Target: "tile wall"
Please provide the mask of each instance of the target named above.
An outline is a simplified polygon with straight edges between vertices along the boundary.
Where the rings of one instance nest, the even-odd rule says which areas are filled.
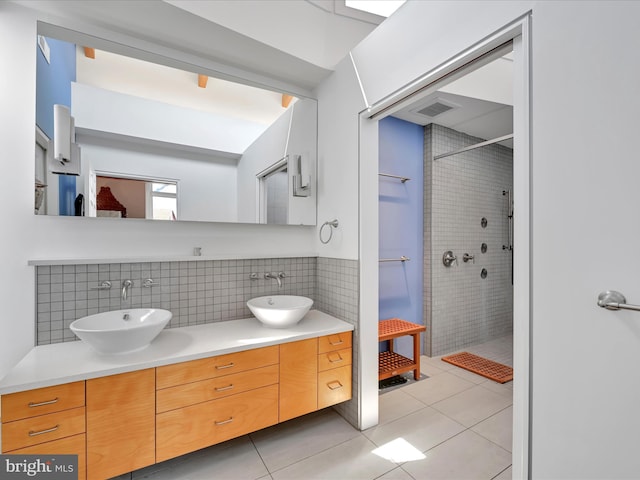
[[[216,260],[99,264],[86,264],[36,267],[37,281],[37,345],[78,340],[69,328],[70,323],[77,318],[96,313],[123,308],[156,307],[170,310],[174,314],[168,328],[181,327],[251,317],[246,301],[253,297],[272,294],[291,294],[315,297],[316,287],[316,257],[243,260]],[[280,289],[276,281],[262,278],[265,272],[284,272],[286,276]],[[122,300],[121,283],[128,278],[135,284],[130,290],[128,300]],[[113,287],[107,291],[95,289],[104,281],[110,281]],[[146,278],[151,278],[158,285],[146,289],[142,285]],[[254,280],[249,279],[252,272],[258,273],[259,278]]]
[[[354,426],[358,426],[359,422],[358,396],[359,344],[358,312],[359,308],[359,285],[358,262],[354,260],[349,260],[319,257],[317,261],[317,287],[316,308],[322,311],[354,325],[353,340],[352,371],[352,400],[345,402],[334,407],[342,416]]]
[[[453,151],[485,140],[433,124],[425,127],[425,237],[424,293],[427,328],[426,354],[431,356],[440,355],[511,333],[513,310],[513,289],[511,279],[511,252],[502,248],[508,241],[507,198],[502,192],[513,188],[513,149],[495,144],[433,161],[433,156]],[[442,255],[449,249],[458,257],[458,262],[447,268],[443,265]],[[474,261],[462,262],[464,252],[475,256]],[[487,253],[481,253],[481,243],[487,243]],[[487,220],[487,227],[482,229],[481,220],[484,216]],[[480,278],[483,267],[487,272],[487,278]]]

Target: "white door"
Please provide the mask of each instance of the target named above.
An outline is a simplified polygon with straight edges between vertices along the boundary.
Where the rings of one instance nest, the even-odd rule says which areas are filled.
[[[630,303],[640,304],[640,154],[638,150],[640,57],[636,51],[640,41],[637,25],[640,4],[636,2],[612,5],[608,2],[585,2],[576,10],[576,2],[548,3],[533,12],[540,31],[534,31],[533,68],[532,270],[532,478],[618,479],[640,477],[640,312],[606,310],[597,306],[598,293],[610,289],[621,291]]]

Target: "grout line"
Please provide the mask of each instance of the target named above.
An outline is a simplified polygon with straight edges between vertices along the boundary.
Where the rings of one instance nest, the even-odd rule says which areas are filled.
[[[496,478],[506,471],[507,470],[513,466],[511,465],[510,465],[504,469],[497,474],[493,477],[492,478],[491,480],[495,479]]]
[[[247,434],[247,436],[264,466],[268,476],[272,478],[271,476],[271,472],[268,467],[266,463],[252,437],[251,434]],[[260,477],[258,477],[259,479],[264,478],[264,476]]]

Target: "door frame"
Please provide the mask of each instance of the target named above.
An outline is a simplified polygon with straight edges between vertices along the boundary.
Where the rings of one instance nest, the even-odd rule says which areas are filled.
[[[360,429],[365,429],[378,424],[378,380],[377,376],[378,354],[378,202],[378,121],[392,111],[395,106],[421,91],[447,79],[463,75],[468,67],[490,51],[509,41],[513,41],[514,73],[514,165],[513,171],[514,191],[514,251],[513,255],[514,283],[513,328],[514,370],[512,468],[514,478],[529,478],[531,461],[530,443],[531,433],[531,334],[532,302],[531,281],[532,267],[531,244],[532,240],[531,209],[532,148],[531,139],[531,11],[522,16],[396,91],[371,105],[367,101],[364,90],[360,84],[367,108],[359,114],[359,248],[359,356],[360,369],[358,373]],[[356,65],[352,58],[355,75],[359,78]]]

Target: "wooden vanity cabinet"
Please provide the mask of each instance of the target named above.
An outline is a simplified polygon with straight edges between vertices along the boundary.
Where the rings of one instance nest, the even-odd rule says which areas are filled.
[[[87,474],[89,480],[111,478],[155,463],[155,368],[86,380],[87,456]]]
[[[9,394],[2,396],[2,453],[17,454],[78,454],[78,479],[86,479],[85,416],[85,381],[81,381]]]
[[[78,454],[79,479],[104,480],[255,431],[346,400],[351,399],[352,338],[351,331],[147,369],[4,395],[0,402],[2,425],[2,453],[31,454]]]
[[[280,422],[342,402],[352,397],[351,383],[352,375],[351,371],[352,359],[352,337],[351,332],[343,333],[283,344],[280,347]]]
[[[314,338],[280,345],[280,386],[279,421],[285,421],[317,410],[317,388],[318,342],[317,338]]]
[[[162,461],[267,427],[278,423],[279,345],[256,349],[165,366],[156,368],[156,461]]]
[[[350,331],[338,334],[318,337],[318,367],[317,380],[318,402],[317,408],[321,409],[348,400],[352,397],[352,335]]]

